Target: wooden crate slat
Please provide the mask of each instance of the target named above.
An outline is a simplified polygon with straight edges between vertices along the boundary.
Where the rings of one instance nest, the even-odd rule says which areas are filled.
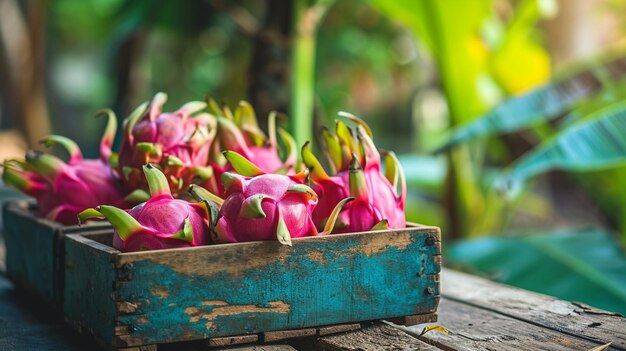
[[[111,294],[115,279],[115,274],[111,255],[118,251],[77,234],[66,235],[65,245],[66,257],[66,278],[71,275],[71,279],[65,279],[64,304],[64,313],[68,322],[80,330],[92,334],[100,341],[108,341],[116,332],[120,333],[122,328],[114,324],[116,306]],[[122,343],[113,346],[135,346]]]
[[[318,336],[325,336],[334,334],[347,332],[357,330],[361,328],[361,324],[357,323],[352,323],[354,324],[342,324],[330,326],[322,327],[318,328]]]
[[[279,331],[275,331],[265,332],[261,334],[263,342],[270,343],[290,339],[296,338],[316,336],[319,331],[315,328],[305,328],[303,329],[289,330]]]
[[[433,331],[425,334],[419,339],[446,350],[466,350],[470,351],[497,350],[543,350],[550,351],[589,350],[601,344],[575,337],[525,322],[508,316],[451,300],[443,297],[440,302],[438,313],[439,317],[437,324],[442,326],[449,330],[449,334]],[[424,326],[409,327],[414,333],[419,334]]]
[[[437,322],[438,318],[436,313],[429,313],[431,314],[414,315],[392,318],[386,320],[390,322],[400,326],[411,326],[426,323],[432,323]]]
[[[275,242],[215,246],[208,250],[197,250],[191,255],[180,254],[172,250],[157,253],[121,254],[136,257],[132,263],[127,256],[118,262],[132,271],[132,280],[119,284],[119,299],[141,305],[136,314],[126,314],[119,317],[121,323],[135,326],[132,342],[155,343],[165,340],[187,340],[200,337],[229,335],[235,333],[298,328],[381,318],[406,314],[427,313],[435,309],[437,288],[428,278],[440,270],[429,257],[438,253],[438,246],[412,242],[408,231],[381,235],[339,236],[332,241],[303,239],[296,242],[293,247],[287,247]],[[363,277],[363,282],[353,283],[354,276]],[[424,276],[418,277],[415,273],[420,271],[418,267],[423,267]],[[202,291],[209,291],[210,295],[202,296]]]
[[[437,227],[420,227],[403,230],[339,235],[294,240],[293,248],[274,242],[255,242],[130,253],[120,253],[113,249],[102,253],[98,269],[109,269],[113,275],[103,274],[110,280],[108,290],[112,313],[99,321],[82,319],[79,323],[95,328],[94,334],[115,346],[144,345],[286,330],[314,328],[320,326],[435,312],[439,296],[440,234]],[[69,249],[83,247],[87,251],[101,250],[104,244],[69,234],[68,260],[77,252]],[[113,319],[116,325],[105,328],[93,327],[93,323],[107,323]]]
[[[285,345],[262,345],[246,346],[230,347],[218,349],[214,349],[214,351],[220,350],[227,351],[298,351],[290,345],[283,344]]]
[[[357,351],[402,350],[412,351],[414,350],[433,351],[438,351],[441,349],[423,342],[400,330],[384,324],[375,324],[356,331],[319,338],[316,342],[317,349],[332,351]]]
[[[611,347],[626,350],[626,319],[615,313],[596,309],[592,309],[583,305],[565,301],[552,297],[500,284],[478,277],[447,269],[444,269],[442,275],[443,295],[447,298],[469,303],[538,325],[602,343],[613,342]]]
[[[107,223],[92,224],[83,226],[64,226],[60,224],[35,215],[35,207],[33,203],[19,202],[7,202],[3,207],[3,232],[6,248],[6,268],[7,276],[21,289],[40,299],[57,310],[61,310],[63,301],[64,251],[64,235],[68,233],[97,233],[106,230],[110,231],[111,226]]]
[[[57,262],[57,243],[61,226],[53,222],[40,218],[34,217],[22,203],[6,203],[3,208],[4,237],[7,251],[6,256],[6,262],[7,276],[20,288],[38,297],[51,306],[59,306],[60,298],[55,282],[58,278],[59,270],[59,262]]]
[[[256,343],[259,339],[259,337],[256,333],[251,335],[247,335],[235,336],[212,338],[206,340],[206,345],[210,347],[219,347],[235,345],[251,343]]]

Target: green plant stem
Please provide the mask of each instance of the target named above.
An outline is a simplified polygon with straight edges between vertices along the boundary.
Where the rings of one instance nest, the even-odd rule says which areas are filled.
[[[302,145],[307,141],[312,139],[313,120],[314,114],[315,80],[316,31],[318,26],[329,7],[333,4],[334,0],[319,0],[312,6],[308,6],[309,0],[295,0],[294,5],[293,25],[295,34],[292,52],[291,97],[290,113],[291,119],[291,131],[298,145]]]

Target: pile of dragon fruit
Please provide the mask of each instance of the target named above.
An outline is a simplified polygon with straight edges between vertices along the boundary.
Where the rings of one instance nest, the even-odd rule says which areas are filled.
[[[346,113],[339,113],[345,119],[336,121],[335,132],[323,127],[319,136],[327,161],[326,170],[307,142],[300,149],[292,136],[277,125],[277,115],[273,112],[268,118],[268,134],[260,129],[254,109],[244,100],[233,110],[227,106],[220,107],[214,100],[188,102],[174,112],[163,112],[162,107],[168,97],[159,92],[152,100],[139,106],[124,120],[122,141],[117,153],[111,149],[117,129],[117,119],[111,110],[103,110],[97,114],[109,118],[100,145],[100,159],[84,159],[77,144],[66,137],[55,135],[44,138],[41,144],[62,146],[70,155],[67,163],[49,153],[29,151],[24,160],[6,160],[3,166],[3,181],[35,198],[40,216],[68,225],[105,218],[114,226],[114,247],[122,251],[150,250],[263,240],[276,240],[290,246],[293,238],[375,230],[404,228],[406,224],[404,210],[406,187],[403,171],[393,152],[378,151],[373,143],[371,130],[363,120]]]

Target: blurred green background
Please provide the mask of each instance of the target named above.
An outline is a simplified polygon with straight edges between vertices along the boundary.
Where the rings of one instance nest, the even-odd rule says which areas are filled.
[[[626,2],[615,0],[437,0],[252,1],[196,0],[181,1],[149,0],[0,0],[0,158],[21,157],[27,148],[38,148],[38,139],[53,132],[76,140],[88,156],[95,156],[104,121],[92,119],[96,110],[110,106],[122,120],[132,108],[161,90],[170,95],[166,108],[210,96],[221,102],[251,101],[262,120],[272,109],[287,113],[283,121],[300,143],[313,138],[321,125],[333,126],[338,111],[349,111],[370,123],[378,147],[396,151],[404,165],[410,191],[406,206],[408,220],[443,227],[445,264],[514,285],[626,313],[626,177],[626,104],[626,63],[624,59]]]

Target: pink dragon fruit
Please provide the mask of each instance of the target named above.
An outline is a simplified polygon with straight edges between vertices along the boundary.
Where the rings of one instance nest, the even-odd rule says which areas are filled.
[[[162,113],[162,106],[167,99],[167,95],[163,93],[157,93],[149,104],[142,104],[124,121],[124,133],[116,165],[122,175],[122,180],[129,189],[145,188],[146,184],[141,168],[145,164],[150,163],[157,164],[162,169],[175,193],[185,188],[193,181],[203,181],[213,177],[213,172],[208,163],[208,157],[210,146],[215,136],[217,128],[215,119],[206,112],[191,116],[206,107],[206,103],[197,101],[189,102],[173,113]]]
[[[241,101],[233,113],[226,105],[222,110],[214,100],[209,100],[209,106],[217,118],[219,143],[214,143],[211,154],[212,165],[215,171],[215,179],[219,179],[223,172],[230,171],[233,169],[221,155],[223,150],[230,150],[242,155],[265,172],[285,174],[294,170],[297,159],[297,146],[292,136],[281,128],[276,128],[276,113],[271,113],[268,118],[268,131],[269,137],[259,128],[255,111],[249,103]],[[205,186],[217,194],[223,195],[223,189],[219,183]],[[277,134],[285,146],[284,150],[278,148]],[[284,162],[280,156],[281,152],[286,155]]]
[[[147,197],[144,191],[135,191],[124,198],[121,185],[113,170],[109,167],[107,160],[111,154],[111,146],[117,125],[115,117],[110,110],[103,110],[108,116],[108,123],[100,145],[101,158],[96,160],[84,159],[77,144],[68,138],[56,135],[52,135],[42,139],[42,143],[48,146],[55,144],[62,146],[70,153],[70,160],[66,163],[54,156],[35,151],[29,151],[26,155],[26,161],[8,160],[4,162],[3,180],[7,184],[15,187],[37,200],[39,214],[51,220],[68,225],[77,223],[76,215],[87,208],[102,204],[129,207]]]
[[[339,216],[336,233],[365,231],[388,228],[397,229],[406,227],[404,204],[406,196],[406,187],[404,175],[400,164],[392,152],[383,152],[386,167],[385,174],[381,174],[381,157],[371,138],[371,131],[364,121],[350,114],[339,113],[356,123],[356,138],[348,126],[339,120],[336,125],[336,134],[324,129],[323,134],[326,145],[326,152],[331,166],[336,173],[332,176],[328,175],[319,161],[310,150],[307,142],[302,149],[302,160],[310,170],[314,189],[319,195],[321,201],[313,213],[313,222],[319,225],[324,224],[338,202],[349,195],[356,199],[346,206]]]
[[[219,212],[220,216],[215,231],[219,242],[240,242],[262,240],[276,240],[286,245],[291,245],[291,239],[307,236],[323,235],[331,232],[342,205],[353,199],[347,198],[339,202],[326,224],[322,232],[318,231],[312,220],[311,214],[317,203],[317,194],[308,186],[304,183],[308,176],[307,172],[291,175],[267,174],[236,152],[227,151],[223,154],[233,167],[243,175],[227,172],[223,173],[222,178],[223,184],[226,190],[226,198]]]
[[[116,207],[102,205],[95,208],[86,209],[78,215],[81,222],[95,217],[108,219],[115,228],[115,232],[113,246],[123,252],[185,247],[205,245],[210,241],[211,218],[216,218],[210,214],[209,202],[192,203],[172,197],[168,181],[163,173],[153,165],[149,164],[143,167],[151,195],[149,200],[134,207],[127,212]]]

